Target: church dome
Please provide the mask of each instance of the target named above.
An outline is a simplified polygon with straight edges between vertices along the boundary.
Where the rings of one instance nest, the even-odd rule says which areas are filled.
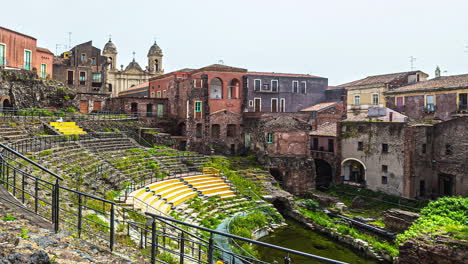
[[[135,60],[134,58],[133,61],[130,63],[129,64],[125,69],[125,71],[128,71],[133,69],[134,70],[140,71],[141,72],[143,71],[141,67]]]
[[[109,39],[109,40],[105,45],[103,51],[104,54],[110,54],[108,53],[115,54],[117,53],[117,49],[114,43]]]
[[[156,41],[150,48],[147,56],[149,57],[150,56],[162,56],[162,52],[161,48],[157,45]]]

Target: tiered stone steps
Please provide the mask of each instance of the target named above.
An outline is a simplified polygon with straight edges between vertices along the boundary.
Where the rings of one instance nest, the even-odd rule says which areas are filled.
[[[50,125],[53,127],[62,134],[65,135],[71,135],[86,134],[86,131],[85,131],[74,122],[50,122]]]
[[[7,123],[0,123],[0,142],[15,141],[27,138],[29,137],[27,133],[26,133],[20,128],[11,126],[11,124]]]
[[[196,176],[184,177],[183,179],[188,185],[194,187],[204,195],[209,197],[210,196],[219,196],[222,198],[227,198],[234,197],[235,195],[234,191],[232,191],[230,186],[226,182],[224,179],[219,176],[215,176],[211,174],[206,175]]]

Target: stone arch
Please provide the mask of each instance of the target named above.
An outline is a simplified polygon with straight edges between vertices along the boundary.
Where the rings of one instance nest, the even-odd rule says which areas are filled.
[[[345,181],[359,183],[365,183],[366,179],[366,173],[367,169],[364,163],[358,159],[352,158],[348,158],[343,160],[341,164],[343,175],[343,180]]]
[[[315,162],[316,176],[315,180],[316,184],[316,189],[328,188],[329,187],[333,180],[333,168],[331,164],[326,161],[322,159],[315,159],[314,162]]]
[[[210,88],[209,90],[210,94],[209,98],[212,99],[222,99],[223,97],[223,84],[221,79],[217,77],[214,77],[210,82]]]
[[[4,96],[0,98],[0,107],[1,109],[5,108],[9,108],[13,107],[12,102],[11,104],[11,100],[9,96]]]
[[[239,98],[240,85],[240,81],[237,79],[235,78],[231,80],[229,85],[228,88],[228,94],[227,98],[230,99],[235,99]]]

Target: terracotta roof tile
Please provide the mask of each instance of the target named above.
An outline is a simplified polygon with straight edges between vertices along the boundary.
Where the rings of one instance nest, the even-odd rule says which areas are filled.
[[[315,78],[324,78],[322,77],[316,76],[308,74],[302,74],[284,73],[266,72],[250,72],[249,70],[248,74],[251,75],[255,75],[270,76],[289,77],[296,77]]]
[[[337,123],[329,122],[328,122],[318,126],[318,128],[316,130],[312,131],[309,133],[310,135],[325,136],[331,136],[336,137],[337,135]]]
[[[319,111],[324,109],[338,104],[342,102],[340,101],[331,101],[329,102],[325,102],[310,106],[299,111],[303,112],[318,111]]]
[[[437,89],[444,89],[463,88],[468,87],[468,74],[462,74],[464,75],[443,76],[429,80],[420,82],[410,85],[400,87],[386,93],[393,93],[404,92],[424,90]]]
[[[46,53],[53,54],[50,50],[46,49],[47,48],[36,47],[36,50],[42,52]]]
[[[123,91],[121,92],[129,91],[141,88],[149,87],[149,82],[146,82],[139,84],[129,88],[129,89]]]
[[[373,85],[385,84],[412,74],[419,73],[424,73],[420,71],[411,71],[409,72],[404,72],[387,74],[370,76],[366,77],[366,78],[355,81],[337,86],[338,87],[352,87],[356,86]]]

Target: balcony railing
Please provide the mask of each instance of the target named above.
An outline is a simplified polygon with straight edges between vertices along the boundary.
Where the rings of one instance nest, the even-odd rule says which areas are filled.
[[[423,112],[426,113],[432,113],[436,111],[437,107],[437,106],[433,104],[429,104],[425,106],[424,105]]]

